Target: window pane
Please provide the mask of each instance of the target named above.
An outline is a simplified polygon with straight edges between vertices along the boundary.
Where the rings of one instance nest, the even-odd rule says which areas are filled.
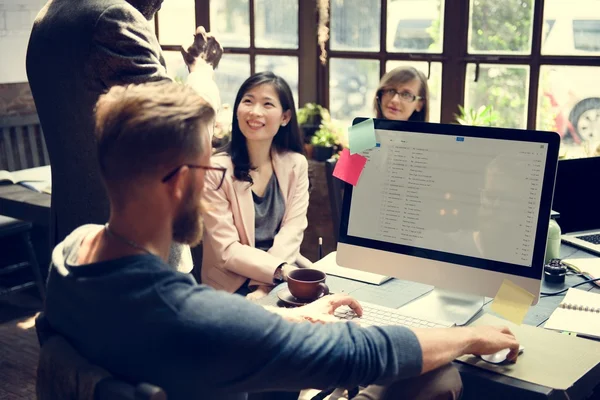
[[[167,72],[170,77],[176,81],[184,83],[186,80],[189,73],[188,69],[186,65],[180,52],[174,51],[163,51],[163,53],[167,67]]]
[[[330,61],[329,80],[330,100],[329,98],[331,116],[342,121],[348,127],[355,117],[370,117],[374,116],[373,105],[373,100],[379,79],[379,61],[373,60],[343,59],[341,58],[332,58]]]
[[[562,138],[561,155],[571,158],[600,155],[596,151],[600,143],[600,68],[596,67],[564,66],[542,66],[540,72],[539,97],[537,124],[539,129],[559,132]]]
[[[442,63],[438,62],[431,63],[431,75],[428,80],[429,98],[429,122],[440,122],[441,108],[441,91],[442,69]],[[401,66],[411,66],[423,72],[427,77],[428,69],[428,62],[388,61],[386,65],[386,72]]]
[[[189,0],[171,0],[163,2],[158,14],[159,30],[159,40],[162,45],[182,45],[186,47],[192,43],[195,30],[195,9],[194,2]]]
[[[498,53],[531,54],[532,23],[534,0],[471,0],[470,6],[469,45],[469,53],[484,53],[489,52]]]
[[[405,52],[415,51],[420,52],[442,53],[443,15],[443,0],[388,0],[387,11],[387,34],[386,43],[388,51]]]
[[[233,106],[237,92],[242,84],[250,75],[250,62],[249,55],[244,55],[224,54],[215,73],[215,80],[219,88],[221,96],[221,100],[223,104],[228,104]]]
[[[257,55],[255,59],[255,68],[256,72],[267,71],[271,71],[285,80],[291,88],[294,98],[296,108],[298,108],[298,58],[293,56],[273,56]]]
[[[267,48],[290,48],[294,49],[298,48],[298,0],[255,0],[255,43],[256,47]]]
[[[331,50],[348,50],[379,51],[380,47],[380,38],[381,4],[380,0],[331,0],[330,17],[331,34],[330,46]]]
[[[475,125],[488,125],[506,128],[526,128],[526,121],[528,94],[529,66],[514,66],[481,64],[477,83],[475,79],[476,69],[475,64],[468,64],[466,77],[465,106],[467,110],[478,110],[482,107],[492,106],[493,121],[489,121],[486,117],[480,118]]]
[[[237,47],[248,48],[250,44],[249,11],[249,4],[248,0],[210,0],[210,19],[211,31],[219,41],[223,47]]]
[[[542,48],[542,54],[557,55],[600,55],[600,3],[596,0],[546,0],[544,7],[544,30]]]

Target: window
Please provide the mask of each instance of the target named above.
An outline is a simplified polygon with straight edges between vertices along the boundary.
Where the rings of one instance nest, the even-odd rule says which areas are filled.
[[[401,66],[413,66],[423,71],[428,76],[431,95],[430,104],[430,121],[440,121],[440,110],[442,66],[441,62],[434,62],[442,51],[443,23],[443,1],[439,0],[331,0],[331,37],[328,52],[330,58],[328,74],[328,104],[332,117],[340,120],[347,126],[356,116],[370,117],[374,115],[373,103],[380,78],[388,70]],[[415,62],[415,54],[420,61]]]
[[[594,52],[600,52],[600,19],[596,20],[574,20],[573,23],[574,46],[576,50],[580,50]]]
[[[582,157],[594,155],[600,136],[600,67],[568,66],[552,66],[546,65],[541,67],[539,92],[537,124],[537,129],[556,131],[561,135],[563,146],[563,156],[570,157]]]
[[[527,125],[527,108],[529,73],[529,67],[520,65],[515,66],[494,64],[468,64],[464,108],[477,110],[482,106],[492,106],[493,120],[488,125],[500,127],[525,129]]]
[[[397,27],[395,37],[393,44],[393,49],[406,51],[411,49],[422,50],[427,50],[434,42],[434,38],[426,31],[432,26],[433,20],[399,20]]]
[[[318,0],[168,0],[156,19],[157,34],[164,50],[170,74],[177,79],[185,79],[186,71],[175,46],[189,38],[182,27],[199,21],[209,23],[227,50],[216,75],[224,102],[232,103],[241,83],[252,71],[271,70],[285,78],[293,89],[296,101],[317,102],[328,108],[333,117],[348,125],[357,116],[374,116],[373,101],[379,80],[386,71],[401,65],[415,66],[426,74],[430,91],[430,122],[454,123],[459,104],[471,110],[491,105],[493,118],[483,123],[503,127],[554,130],[562,136],[562,151],[570,156],[587,156],[600,140],[600,56],[600,0],[355,0],[329,0],[329,39],[326,43],[327,63],[322,66],[318,61],[320,51],[316,41]]]
[[[210,26],[210,31],[217,36],[224,49],[224,54],[215,73],[215,79],[220,89],[223,104],[233,105],[239,87],[252,73],[269,70],[283,77],[293,90],[295,100],[298,104],[299,70],[298,64],[299,48],[298,19],[298,0],[195,0],[170,0],[164,3],[158,14],[158,37],[165,54],[168,72],[173,78],[184,80],[187,72],[178,50],[178,45],[189,45],[196,25]],[[209,10],[209,18],[197,24],[195,20],[199,10]]]

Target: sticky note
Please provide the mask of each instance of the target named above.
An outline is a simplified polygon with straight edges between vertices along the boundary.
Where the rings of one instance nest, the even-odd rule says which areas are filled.
[[[367,160],[365,157],[359,154],[355,154],[351,155],[349,149],[343,149],[337,162],[332,175],[354,186],[357,184],[363,169],[366,164]]]
[[[348,137],[350,150],[350,154],[356,154],[375,147],[377,143],[375,133],[373,119],[368,119],[358,124],[348,127]]]
[[[505,278],[493,301],[491,307],[491,309],[502,317],[516,324],[520,325],[525,317],[534,299],[534,295]]]

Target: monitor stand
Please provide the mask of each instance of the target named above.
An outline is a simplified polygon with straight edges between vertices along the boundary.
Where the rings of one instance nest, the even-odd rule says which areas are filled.
[[[457,292],[436,288],[434,288],[431,292],[411,302],[399,309],[402,313],[427,320],[452,322],[459,326],[465,325],[483,308],[485,301],[484,297]]]

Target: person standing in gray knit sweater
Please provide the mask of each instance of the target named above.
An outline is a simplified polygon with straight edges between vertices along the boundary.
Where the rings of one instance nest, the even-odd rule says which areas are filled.
[[[52,188],[50,236],[51,247],[62,241],[74,228],[87,223],[100,223],[108,220],[109,204],[98,170],[93,117],[94,106],[99,96],[114,85],[133,84],[172,79],[167,75],[166,66],[159,43],[149,24],[163,0],[50,0],[39,13],[34,23],[27,51],[26,65],[29,82],[49,153],[52,172]],[[203,51],[185,52],[184,59],[190,68],[189,84],[218,111],[220,100],[218,90],[208,71],[194,71],[196,58],[205,58],[211,67],[216,67],[223,51],[216,40],[199,29],[195,44],[205,45]],[[174,245],[168,263],[182,272],[191,272],[193,265],[189,246]]]

